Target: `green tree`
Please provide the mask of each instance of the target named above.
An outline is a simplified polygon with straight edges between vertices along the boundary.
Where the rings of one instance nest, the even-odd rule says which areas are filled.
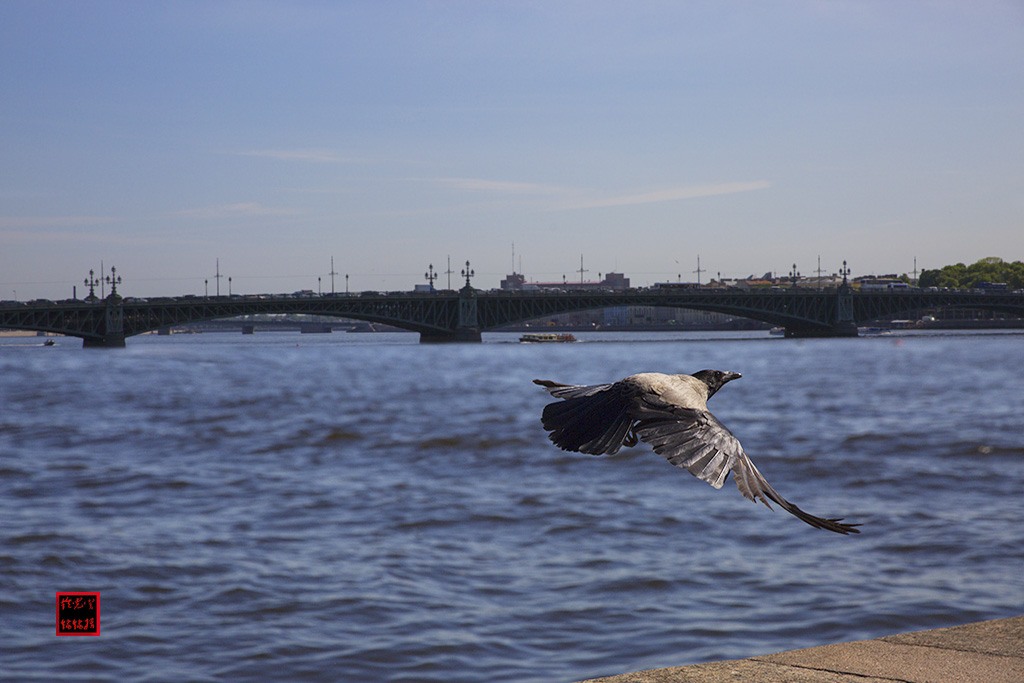
[[[923,269],[920,274],[918,281],[919,286],[925,288],[938,286],[939,277],[942,272],[938,269]]]
[[[945,266],[939,269],[926,269],[921,272],[918,284],[922,287],[942,287],[954,289],[965,289],[976,288],[983,282],[1005,283],[1012,289],[1024,289],[1024,262],[1018,261],[1008,263],[997,257],[986,257],[969,266],[959,263]]]

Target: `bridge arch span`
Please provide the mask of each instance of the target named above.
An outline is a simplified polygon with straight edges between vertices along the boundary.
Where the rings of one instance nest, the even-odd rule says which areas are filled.
[[[547,292],[479,291],[466,287],[459,291],[420,293],[367,293],[356,295],[241,297],[185,297],[136,301],[112,296],[102,301],[0,303],[0,327],[47,331],[80,337],[86,346],[124,346],[127,337],[159,329],[201,321],[257,314],[306,314],[383,323],[420,333],[421,341],[480,341],[480,333],[515,323],[568,312],[626,306],[668,307],[710,311],[757,320],[786,328],[787,336],[856,336],[856,325],[927,309],[955,307],[994,310],[1024,317],[1024,292],[926,292],[918,290],[883,292],[856,292],[847,287],[822,291],[792,288],[755,291],[708,289],[665,289],[598,292],[580,291]]]

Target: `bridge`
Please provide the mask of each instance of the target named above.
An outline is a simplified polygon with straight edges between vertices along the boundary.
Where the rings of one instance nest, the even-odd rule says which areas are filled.
[[[0,303],[0,328],[33,330],[82,338],[84,347],[124,347],[128,337],[165,328],[216,319],[263,314],[307,314],[382,323],[420,333],[421,342],[480,342],[482,332],[547,316],[583,310],[633,306],[670,307],[710,311],[761,321],[785,328],[788,337],[857,336],[857,327],[876,321],[908,317],[917,311],[939,308],[963,308],[989,310],[1024,317],[1024,293],[997,291],[925,291],[912,289],[864,292],[845,286],[822,290],[799,288],[755,290],[696,288],[661,288],[614,291],[551,291],[477,290],[467,285],[458,291],[339,294],[299,297],[293,295],[180,297],[143,300],[123,298],[115,294],[102,299],[61,301],[9,302]]]

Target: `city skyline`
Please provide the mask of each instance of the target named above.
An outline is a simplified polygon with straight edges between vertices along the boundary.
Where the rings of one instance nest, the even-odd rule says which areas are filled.
[[[704,280],[791,271],[837,273],[845,259],[855,275],[903,273],[989,257],[1024,260],[1024,40],[1024,6],[1008,0],[973,3],[790,0],[770,3],[613,2],[181,3],[139,6],[121,1],[0,4],[2,154],[0,158],[0,299],[68,298],[90,273],[117,266],[124,296],[200,294],[218,271],[236,294],[320,290],[368,290],[410,290],[433,265],[438,286],[462,285],[459,273],[469,259],[477,288],[489,289],[514,270],[537,282],[622,271],[638,285],[697,278],[697,255]]]

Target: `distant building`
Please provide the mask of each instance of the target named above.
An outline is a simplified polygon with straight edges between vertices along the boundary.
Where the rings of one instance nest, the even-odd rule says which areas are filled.
[[[512,273],[500,282],[501,289],[530,291],[531,290],[602,290],[609,289],[618,291],[630,289],[630,280],[621,273],[607,273],[601,281],[576,282],[566,279],[559,282],[527,282],[524,275],[517,273]]]
[[[504,290],[520,290],[524,289],[525,281],[525,276],[518,273],[512,273],[500,282],[500,288]]]
[[[630,288],[630,280],[621,273],[606,273],[603,282],[606,286],[617,291],[626,290]]]

